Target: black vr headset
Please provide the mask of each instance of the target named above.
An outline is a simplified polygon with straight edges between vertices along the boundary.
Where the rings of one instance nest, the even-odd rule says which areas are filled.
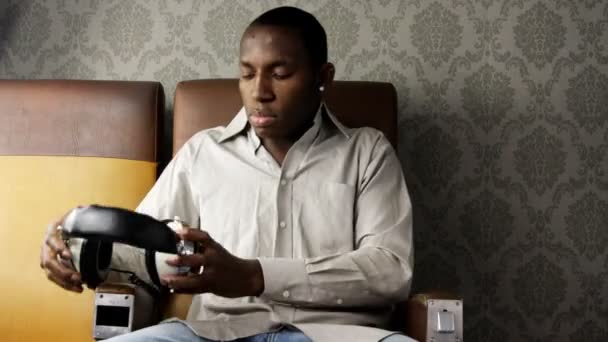
[[[179,219],[160,221],[150,216],[123,209],[93,205],[73,209],[67,216],[62,225],[58,228],[64,241],[72,253],[72,267],[81,274],[82,281],[90,288],[95,288],[106,279],[111,269],[111,263],[114,243],[120,243],[140,248],[145,250],[146,267],[149,277],[157,288],[161,288],[159,276],[169,274],[186,274],[190,272],[190,266],[174,267],[166,264],[165,260],[175,255],[190,255],[196,252],[196,244],[190,241],[180,240],[175,231],[183,226]],[[130,280],[138,285],[142,285],[142,281],[137,278],[133,270],[118,270],[132,275]]]

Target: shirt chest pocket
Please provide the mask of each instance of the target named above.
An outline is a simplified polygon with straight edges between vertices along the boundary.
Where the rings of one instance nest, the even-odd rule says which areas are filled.
[[[301,243],[301,257],[311,257],[346,252],[354,250],[354,225],[353,221],[355,200],[355,187],[346,184],[329,182],[321,182],[313,185],[309,184],[294,184],[293,204],[294,224],[294,241]]]

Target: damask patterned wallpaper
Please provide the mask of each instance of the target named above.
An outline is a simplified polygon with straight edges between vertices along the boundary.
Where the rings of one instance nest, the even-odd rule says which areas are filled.
[[[245,24],[266,9],[283,4],[297,5],[316,14],[328,32],[331,57],[340,79],[391,81],[399,92],[400,124],[400,155],[415,207],[416,268],[414,286],[416,290],[438,287],[454,290],[464,296],[466,341],[608,341],[608,122],[608,0],[383,0],[305,1],[137,0],[3,0],[0,4],[0,78],[59,78],[161,80],[166,90],[169,109],[176,82],[187,79],[237,76],[237,43]]]

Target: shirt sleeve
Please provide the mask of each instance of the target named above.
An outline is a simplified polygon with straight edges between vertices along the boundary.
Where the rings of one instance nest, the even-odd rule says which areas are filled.
[[[191,142],[185,144],[167,166],[157,181],[141,202],[135,211],[151,216],[159,220],[172,219],[177,217],[192,227],[198,227],[199,213],[197,202],[194,197],[190,181],[190,171],[195,152]],[[132,271],[142,280],[152,285],[145,263],[145,250],[127,245],[115,243],[112,256],[111,267],[118,270]],[[111,271],[110,280],[126,280],[126,276]]]
[[[384,136],[379,136],[376,140],[363,175],[360,180],[355,213],[356,250],[345,253],[305,259],[273,258],[259,258],[263,270],[265,285],[264,292],[261,296],[274,301],[304,306],[364,306],[369,307],[391,305],[398,301],[405,300],[409,293],[413,268],[412,227],[412,215],[411,204],[399,161],[393,149]]]

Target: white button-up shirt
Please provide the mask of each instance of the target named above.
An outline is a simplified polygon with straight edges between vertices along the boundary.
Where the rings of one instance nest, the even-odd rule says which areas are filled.
[[[348,129],[321,105],[311,128],[290,148],[281,166],[270,156],[249,124],[243,108],[228,126],[209,129],[197,133],[181,148],[136,211],[161,219],[179,217],[194,227],[199,227],[234,255],[243,258],[258,258],[263,270],[265,289],[261,296],[230,299],[207,293],[194,296],[186,323],[201,336],[217,340],[230,340],[272,330],[283,324],[291,324],[302,330],[315,341],[376,341],[390,333],[373,327],[386,327],[393,305],[407,298],[411,281],[413,261],[411,205],[399,162],[391,145],[380,131],[370,128]],[[123,247],[115,253],[114,262],[143,265],[141,251]]]

